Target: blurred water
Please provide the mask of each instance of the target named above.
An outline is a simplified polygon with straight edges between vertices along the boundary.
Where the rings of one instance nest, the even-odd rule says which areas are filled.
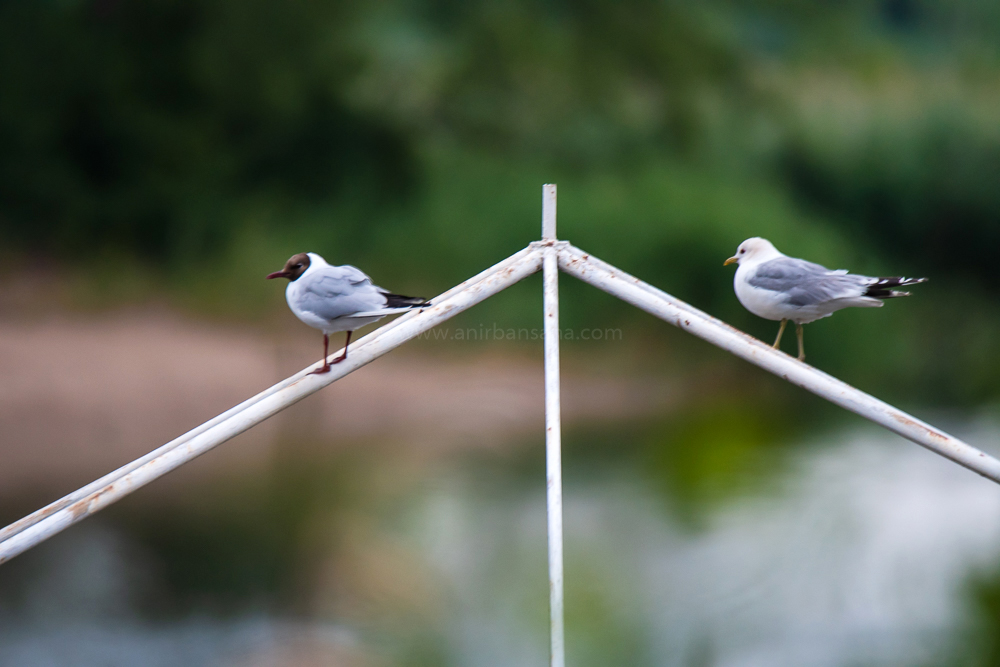
[[[1000,561],[1000,490],[996,485],[892,436],[866,432],[845,434],[836,442],[800,450],[780,495],[743,499],[715,513],[706,527],[693,532],[669,519],[661,499],[630,479],[611,479],[580,488],[568,483],[566,502],[567,597],[570,657],[575,664],[619,664],[627,654],[649,665],[804,666],[928,664],[946,650],[971,613],[965,599],[970,574],[991,572]],[[544,643],[511,610],[524,595],[525,580],[495,584],[489,553],[500,543],[513,540],[518,558],[542,558],[545,526],[536,517],[542,496],[509,504],[513,520],[490,519],[498,508],[468,503],[468,493],[453,488],[426,502],[427,550],[444,567],[463,596],[464,612],[450,636],[457,665],[544,664]],[[586,615],[586,604],[604,609],[588,628],[573,630],[572,617]],[[976,441],[996,441],[995,434],[976,433]]]
[[[1000,560],[1000,487],[891,435],[865,429],[794,447],[787,470],[769,492],[735,497],[708,512],[696,527],[678,519],[663,498],[631,466],[608,466],[585,479],[567,474],[565,508],[568,653],[570,665],[746,666],[814,667],[946,664],[975,618],[969,595],[973,578],[995,576]],[[341,664],[543,665],[547,663],[547,603],[544,498],[540,484],[497,483],[498,475],[519,479],[524,472],[466,462],[434,470],[412,488],[381,530],[384,536],[358,557],[385,590],[367,597],[329,592],[329,580],[359,576],[339,555],[330,576],[323,567],[303,570],[296,578],[312,577],[302,588],[320,600],[293,613],[269,604],[216,616],[194,613],[167,621],[141,615],[138,599],[158,590],[154,561],[122,531],[98,520],[71,531],[57,548],[47,548],[15,587],[7,580],[0,606],[0,665],[278,665]],[[996,442],[995,428],[967,434],[973,442]]]
[[[119,533],[97,520],[66,532],[58,548],[39,548],[40,562],[31,564],[28,580],[5,588],[6,600],[0,600],[0,665],[42,667],[132,665],[167,667],[178,665],[274,664],[256,662],[256,655],[278,654],[288,642],[308,645],[315,652],[329,646],[328,652],[349,651],[356,643],[350,631],[332,624],[277,617],[251,610],[232,619],[198,613],[179,620],[153,622],[139,614],[140,598],[152,590],[149,556]]]

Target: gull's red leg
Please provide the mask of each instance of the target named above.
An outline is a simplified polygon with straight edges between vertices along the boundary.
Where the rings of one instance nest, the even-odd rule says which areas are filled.
[[[324,333],[324,351],[323,356],[324,366],[308,374],[321,374],[329,372],[331,369],[330,364],[328,360],[328,349],[329,339],[328,335]]]
[[[351,339],[352,333],[351,331],[346,331],[346,340],[344,350],[341,356],[336,359],[330,363],[336,364],[341,362],[346,359],[349,345]]]

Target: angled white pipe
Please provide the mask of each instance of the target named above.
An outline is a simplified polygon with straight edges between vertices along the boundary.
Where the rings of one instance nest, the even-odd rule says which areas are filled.
[[[159,477],[230,439],[346,375],[358,369],[415,337],[541,269],[542,251],[534,244],[513,257],[482,273],[479,281],[468,282],[432,301],[435,305],[415,312],[362,338],[346,360],[324,375],[307,374],[320,366],[319,362],[228,412],[225,419],[217,418],[181,444],[173,446],[147,460],[125,474],[97,488],[98,481],[71,495],[83,496],[56,510],[46,513],[0,542],[0,564],[100,510]]]
[[[993,481],[1000,482],[1000,461],[968,444],[880,400],[814,368],[744,333],[666,293],[572,246],[559,249],[559,266],[563,271],[707,341],[823,398],[882,426]]]
[[[59,499],[0,530],[0,543],[53,513],[107,486],[131,472],[171,450],[184,444],[210,428],[229,419],[300,379],[319,366],[319,361],[315,366],[305,369],[265,390],[141,457],[124,465],[91,483]],[[438,296],[434,303],[450,298],[472,285],[518,262],[536,250],[529,246]],[[355,351],[375,334],[382,335],[418,315],[420,311],[412,311],[384,325],[371,334],[355,341]]]

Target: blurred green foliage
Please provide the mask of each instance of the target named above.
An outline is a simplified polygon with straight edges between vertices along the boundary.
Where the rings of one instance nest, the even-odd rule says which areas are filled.
[[[260,205],[307,207],[329,203],[346,190],[378,186],[381,192],[401,194],[414,182],[410,147],[398,132],[347,107],[341,93],[352,62],[336,29],[349,23],[346,10],[329,3],[177,2],[165,0],[140,3],[94,2],[83,3],[7,2],[0,6],[0,88],[4,90],[0,123],[0,200],[4,201],[0,227],[7,240],[33,251],[64,254],[125,249],[151,261],[198,262],[229,244],[247,213]]]
[[[641,469],[671,503],[674,515],[692,529],[700,528],[719,506],[732,501],[734,497],[757,495],[776,491],[785,468],[789,426],[784,419],[766,406],[758,405],[752,410],[739,403],[698,409],[677,416],[648,435]]]
[[[852,0],[818,3],[801,0],[576,2],[380,0],[372,3],[244,0],[49,0],[5,0],[0,3],[0,235],[10,272],[49,257],[91,277],[92,302],[115,297],[114,282],[164,290],[187,307],[246,317],[278,306],[280,294],[259,278],[297,250],[316,250],[334,262],[357,264],[392,289],[433,295],[537,237],[540,183],[559,182],[561,236],[766,340],[776,326],[747,314],[736,302],[722,261],[746,236],[765,235],[787,253],[862,272],[931,276],[915,297],[877,312],[846,312],[806,328],[810,362],[887,397],[966,403],[991,399],[1000,392],[1000,354],[992,343],[1000,324],[989,257],[1000,238],[1000,48],[1000,8],[985,0]],[[634,331],[661,326],[565,280],[567,326],[626,324]],[[529,321],[537,310],[534,298],[484,304],[477,316]]]

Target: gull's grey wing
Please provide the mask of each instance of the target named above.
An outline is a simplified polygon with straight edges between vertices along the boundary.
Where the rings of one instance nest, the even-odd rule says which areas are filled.
[[[365,273],[352,266],[330,266],[299,279],[305,280],[299,293],[298,306],[325,319],[330,320],[363,312],[378,311],[386,306],[386,298]]]
[[[832,271],[821,265],[799,259],[788,257],[782,257],[762,263],[748,279],[750,286],[778,292],[785,295],[785,302],[795,306],[810,306],[838,299],[862,296],[872,279],[864,276],[850,274],[843,270]]]

